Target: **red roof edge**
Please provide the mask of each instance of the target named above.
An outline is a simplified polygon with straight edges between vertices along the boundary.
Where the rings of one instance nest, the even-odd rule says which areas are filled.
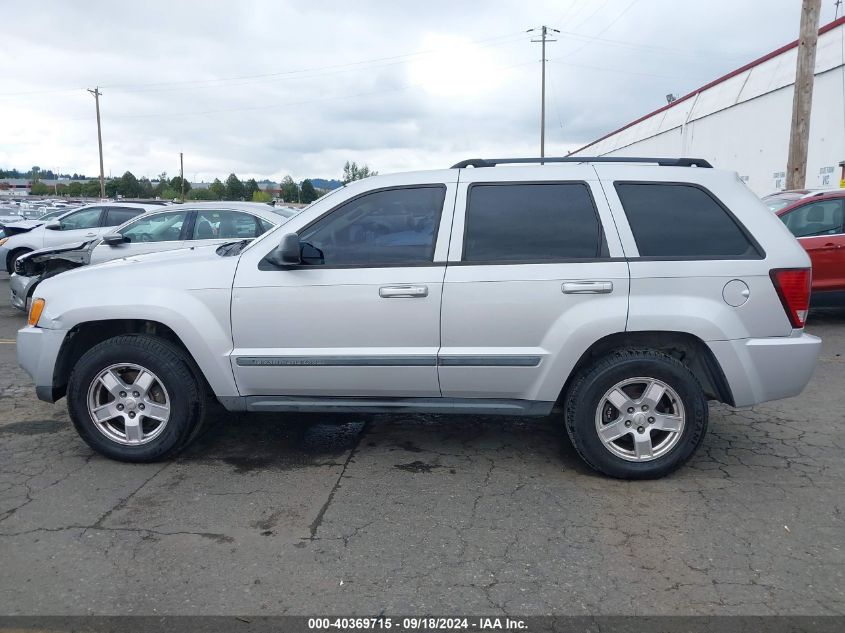
[[[684,101],[733,77],[784,53],[798,46],[799,39],[797,39],[739,68],[694,90],[670,103],[647,114],[603,136],[576,150],[572,151],[567,155],[576,155],[580,152],[653,116],[669,109]],[[845,23],[845,15],[819,28],[819,36]]]

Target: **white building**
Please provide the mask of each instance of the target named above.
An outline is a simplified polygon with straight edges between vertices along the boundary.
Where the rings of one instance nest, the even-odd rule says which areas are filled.
[[[736,170],[756,194],[764,195],[784,188],[796,67],[797,44],[796,40],[573,152],[574,155],[618,156],[693,157],[708,159],[715,167]],[[845,160],[845,16],[824,26],[819,31],[811,119],[806,184],[808,188],[838,188],[841,175],[840,161]]]

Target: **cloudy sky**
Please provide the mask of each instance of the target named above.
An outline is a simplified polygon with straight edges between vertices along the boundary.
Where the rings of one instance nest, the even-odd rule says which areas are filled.
[[[98,172],[94,99],[85,89],[100,85],[106,175],[130,170],[137,175],[178,174],[178,153],[184,151],[186,177],[196,181],[223,178],[232,171],[243,177],[338,177],[346,159],[365,163],[382,172],[447,166],[468,156],[538,156],[539,126],[540,49],[526,29],[546,24],[562,31],[547,49],[547,155],[563,154],[664,104],[666,93],[681,95],[797,37],[801,0],[529,0],[470,2],[440,1],[220,1],[69,2],[0,0],[4,19],[0,47],[0,167],[28,169],[32,165],[93,176]],[[834,0],[823,0],[822,25],[834,18]]]

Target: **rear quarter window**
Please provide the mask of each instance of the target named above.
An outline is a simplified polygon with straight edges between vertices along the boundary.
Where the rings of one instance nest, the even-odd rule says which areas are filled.
[[[656,257],[690,259],[754,259],[762,257],[762,253],[747,233],[722,203],[706,190],[695,185],[680,183],[658,183],[616,182],[614,185],[627,217],[641,257]]]

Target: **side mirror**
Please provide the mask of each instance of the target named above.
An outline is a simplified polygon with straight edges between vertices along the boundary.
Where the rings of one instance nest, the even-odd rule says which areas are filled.
[[[110,233],[103,236],[102,243],[106,244],[110,246],[116,246],[125,243],[129,241],[126,237],[119,233]]]
[[[301,249],[299,237],[296,233],[291,233],[283,236],[279,245],[267,255],[267,259],[272,263],[278,266],[287,266],[296,265],[301,263]]]
[[[61,228],[61,222],[58,220],[54,219],[49,221],[45,224],[45,229],[50,230],[60,230]]]

